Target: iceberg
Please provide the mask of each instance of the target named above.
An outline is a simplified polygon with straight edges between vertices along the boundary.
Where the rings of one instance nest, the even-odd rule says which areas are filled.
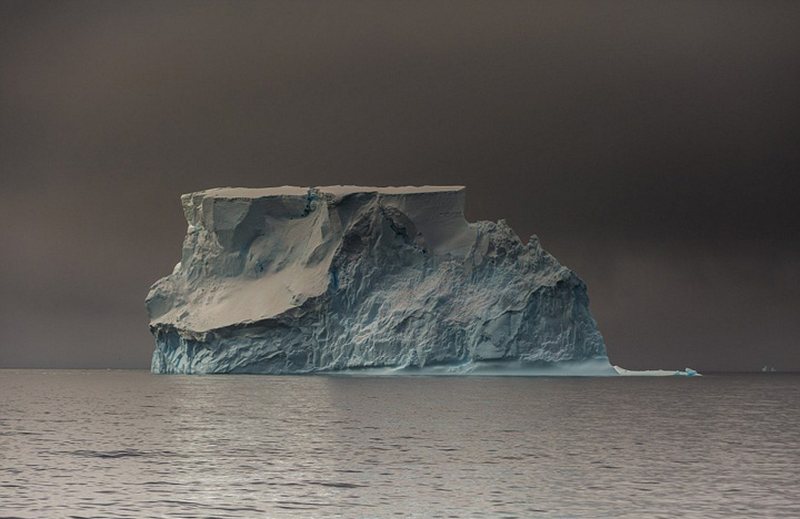
[[[585,282],[543,249],[535,235],[525,244],[504,221],[468,223],[464,216],[465,187],[459,186],[387,187],[332,186],[324,187],[283,187],[269,188],[218,188],[182,195],[181,200],[188,227],[179,264],[151,287],[146,304],[155,341],[151,371],[158,373],[246,373],[279,374],[376,371],[390,372],[493,373],[501,371],[616,375],[607,358],[604,341],[591,314]]]

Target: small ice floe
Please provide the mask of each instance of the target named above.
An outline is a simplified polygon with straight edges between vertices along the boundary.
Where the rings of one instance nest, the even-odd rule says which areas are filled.
[[[694,369],[688,367],[683,370],[630,370],[614,365],[613,367],[617,374],[621,376],[684,376],[689,377],[702,375]]]

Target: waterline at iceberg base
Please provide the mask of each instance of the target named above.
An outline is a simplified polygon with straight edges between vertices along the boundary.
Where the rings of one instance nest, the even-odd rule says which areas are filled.
[[[158,373],[246,373],[279,374],[326,372],[369,373],[514,374],[544,372],[555,374],[617,374],[607,360],[604,342],[589,311],[585,283],[541,247],[535,235],[525,245],[504,221],[468,223],[463,214],[465,189],[460,186],[384,188],[348,186],[289,187],[258,189],[218,188],[181,196],[188,227],[180,261],[171,274],[154,283],[146,302],[156,343],[151,370]]]

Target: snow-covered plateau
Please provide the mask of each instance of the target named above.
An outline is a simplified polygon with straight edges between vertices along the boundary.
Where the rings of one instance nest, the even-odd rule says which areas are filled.
[[[217,188],[181,196],[188,227],[179,264],[151,288],[146,303],[156,344],[152,359],[153,373],[230,373],[395,372],[487,373],[555,368],[555,374],[617,374],[607,360],[604,341],[590,313],[585,283],[543,249],[535,235],[525,244],[504,221],[467,223],[464,216],[465,189],[461,186],[391,187],[334,186],[305,188],[288,186],[275,189]]]

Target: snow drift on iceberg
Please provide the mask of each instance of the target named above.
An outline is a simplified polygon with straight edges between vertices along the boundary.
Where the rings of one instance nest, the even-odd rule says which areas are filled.
[[[441,368],[450,372],[472,372],[476,366],[512,364],[522,367],[595,360],[612,372],[601,335],[589,311],[585,283],[541,247],[535,235],[525,245],[504,221],[468,223],[463,214],[465,188],[461,186],[381,187],[334,186],[310,188],[289,187],[261,189],[219,188],[181,196],[188,227],[180,261],[172,273],[153,284],[146,303],[156,344],[151,370],[162,373],[300,373],[371,368]]]

